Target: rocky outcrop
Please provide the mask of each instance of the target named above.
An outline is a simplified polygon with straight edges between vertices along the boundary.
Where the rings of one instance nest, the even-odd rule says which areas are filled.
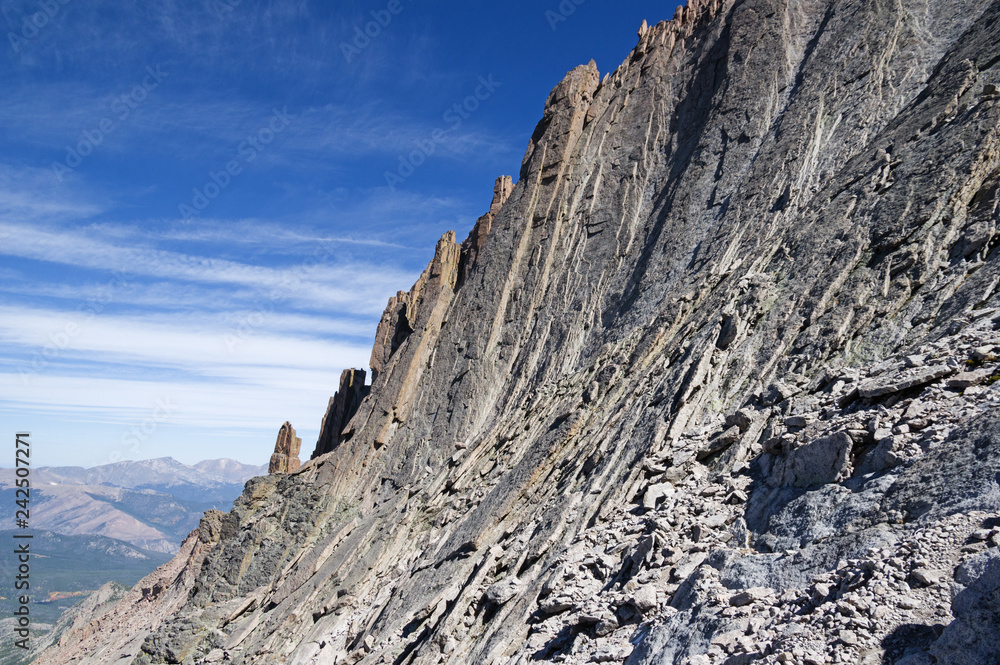
[[[368,388],[365,384],[366,372],[360,369],[347,369],[342,372],[339,387],[334,396],[330,398],[327,410],[322,422],[319,437],[312,456],[314,458],[332,451],[344,441],[348,440],[353,432],[345,432],[349,422],[356,412],[361,402],[368,393]]]
[[[272,456],[271,456],[268,470],[268,474],[287,474],[298,470],[301,464],[299,457],[302,440],[297,437],[294,429],[289,422],[285,422],[280,429]]]
[[[196,580],[182,605],[164,605],[161,623],[134,623],[76,653],[88,665],[130,636],[134,662],[489,664],[624,662],[631,665],[866,663],[992,662],[997,647],[969,632],[973,624],[992,630],[993,569],[972,560],[999,547],[1000,241],[996,229],[1000,167],[1000,0],[875,3],[865,0],[692,0],[673,20],[641,27],[638,45],[618,69],[601,77],[593,63],[573,69],[549,96],[508,200],[464,249],[447,233],[415,286],[392,299],[377,330],[371,391],[350,421],[350,438],[266,487],[251,485],[217,533],[211,552],[186,568]]]

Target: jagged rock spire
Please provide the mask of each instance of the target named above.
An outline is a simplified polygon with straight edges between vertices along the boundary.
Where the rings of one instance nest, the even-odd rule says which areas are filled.
[[[297,437],[295,431],[290,422],[285,422],[280,428],[273,453],[271,457],[268,472],[270,474],[290,473],[296,471],[301,465],[298,455],[301,447],[301,438]]]

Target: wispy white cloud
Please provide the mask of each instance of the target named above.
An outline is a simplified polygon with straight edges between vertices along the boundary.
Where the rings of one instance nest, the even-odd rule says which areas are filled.
[[[343,341],[339,334],[360,332],[335,328],[315,317],[273,313],[241,337],[234,318],[228,317],[112,315],[81,317],[77,312],[6,306],[0,308],[0,419],[25,424],[37,419],[44,432],[72,431],[72,422],[104,424],[111,429],[112,443],[147,416],[158,401],[167,400],[176,407],[161,435],[174,431],[170,452],[196,462],[198,446],[189,439],[192,431],[204,442],[242,432],[263,447],[252,454],[229,450],[224,454],[254,461],[264,459],[277,427],[287,419],[297,423],[308,448],[328,399],[335,391],[343,367],[366,368],[371,344],[366,340]],[[82,438],[90,441],[92,429]]]
[[[131,311],[141,311],[141,320],[153,323],[175,323],[187,317],[231,328],[241,325],[245,320],[259,312],[268,312],[266,323],[255,327],[263,330],[303,334],[311,336],[332,336],[369,339],[373,337],[378,312],[339,312],[333,315],[322,307],[297,312],[283,299],[269,300],[253,289],[238,289],[161,281],[118,287],[111,279],[104,283],[78,284],[28,281],[18,272],[0,268],[0,293],[34,305],[25,310],[43,314],[54,320],[67,320],[83,311],[89,311],[88,304],[96,302]],[[38,309],[40,298],[58,303],[45,310]]]
[[[435,132],[444,132],[445,140],[435,145],[434,156],[465,157],[473,154],[494,153],[506,153],[516,150],[507,139],[487,130],[477,129],[461,122],[457,127],[443,116],[447,109],[442,109],[442,117],[434,122],[416,122],[408,116],[379,107],[379,103],[373,102],[362,108],[348,105],[330,105],[320,108],[310,108],[301,112],[297,119],[302,123],[303,131],[294,133],[291,146],[299,150],[319,147],[327,154],[344,151],[353,153],[360,152],[367,155],[378,154],[392,154],[412,151],[421,143],[431,141]]]
[[[283,381],[280,372],[275,372],[270,378],[277,381],[269,392],[254,385],[183,381],[148,381],[60,375],[45,375],[28,387],[8,392],[4,387],[19,384],[19,375],[0,372],[0,389],[4,392],[1,409],[16,412],[23,423],[31,414],[68,421],[105,423],[123,429],[140,421],[155,408],[158,401],[177,405],[169,424],[178,427],[190,427],[201,431],[203,439],[211,439],[216,432],[232,429],[244,431],[258,429],[271,433],[270,446],[281,423],[289,419],[299,427],[307,446],[314,441],[319,422],[330,394],[336,390],[336,378],[323,382],[321,375],[313,378],[306,374],[303,381],[297,381],[288,373]],[[253,461],[265,459],[266,451],[260,453]]]
[[[10,351],[15,345],[29,351],[49,345],[52,335],[72,325],[74,332],[67,342],[65,356],[82,357],[90,361],[134,365],[138,367],[172,367],[182,369],[192,375],[248,378],[243,369],[248,366],[275,368],[319,368],[338,373],[340,368],[366,361],[371,347],[365,344],[351,344],[304,336],[294,324],[308,323],[307,316],[290,320],[281,315],[268,313],[246,322],[247,334],[240,336],[237,328],[243,321],[221,319],[206,322],[199,315],[142,317],[105,314],[93,316],[75,312],[0,306],[0,338]],[[285,333],[277,336],[274,330]]]
[[[0,232],[7,231],[14,240],[0,247],[0,254],[108,272],[119,271],[128,274],[190,282],[228,284],[259,289],[264,298],[284,298],[318,307],[338,308],[356,312],[380,312],[386,295],[411,280],[413,275],[390,267],[376,269],[372,266],[338,264],[334,248],[318,243],[311,253],[303,257],[300,264],[283,268],[275,268],[133,245],[119,245],[73,231],[56,231],[9,223],[0,223]]]
[[[106,2],[60,3],[58,14],[11,59],[24,67],[40,67],[55,61],[87,61],[98,67],[114,69],[122,65],[122,56],[131,55],[134,61],[141,61],[149,52],[164,51],[200,60],[205,68],[227,69],[240,65],[248,68],[261,66],[252,52],[260,51],[281,66],[311,67],[322,63],[315,50],[294,49],[294,37],[302,33],[289,28],[311,27],[309,4],[293,0],[277,0],[267,3],[226,3],[213,0],[166,0],[161,2],[126,5]],[[37,0],[6,0],[0,7],[0,13],[8,26],[20,27],[23,20],[39,10]]]
[[[102,152],[145,151],[150,145],[193,160],[229,159],[243,140],[267,124],[276,107],[292,120],[276,146],[260,153],[261,163],[287,167],[332,168],[334,157],[389,155],[408,152],[431,139],[435,132],[445,131],[445,140],[435,145],[436,157],[457,158],[486,154],[510,155],[519,149],[508,138],[466,122],[456,127],[442,117],[426,122],[387,107],[384,102],[330,103],[320,106],[298,107],[294,101],[265,103],[212,92],[200,92],[197,96],[171,88],[169,68],[165,66],[166,79],[122,119],[122,106],[115,101],[135,86],[104,90],[74,82],[46,82],[18,88],[0,99],[0,112],[8,139],[51,150],[51,162],[65,159],[66,146],[75,146],[85,131],[94,132],[103,120],[109,120],[115,128],[96,149]],[[147,76],[143,67],[136,66],[136,86]]]
[[[362,235],[353,236],[323,235],[310,228],[297,228],[261,220],[233,220],[199,219],[196,225],[186,224],[154,231],[138,226],[125,227],[111,224],[91,225],[91,229],[107,236],[128,240],[135,239],[200,243],[223,243],[227,245],[266,246],[276,253],[298,253],[303,247],[330,246],[353,246],[384,249],[411,250],[425,249]]]
[[[0,219],[17,219],[23,222],[33,221],[37,222],[55,219],[86,219],[102,211],[107,206],[68,188],[60,186],[47,169],[25,166],[15,167],[9,164],[0,163]],[[0,236],[7,237],[11,235],[10,229],[0,229]]]

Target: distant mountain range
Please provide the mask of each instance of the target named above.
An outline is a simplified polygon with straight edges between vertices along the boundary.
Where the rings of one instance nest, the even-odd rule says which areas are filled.
[[[87,469],[80,467],[40,467],[32,470],[31,528],[63,535],[97,535],[122,541],[142,550],[171,554],[175,553],[184,537],[196,527],[203,512],[209,509],[228,510],[248,479],[266,473],[266,466],[247,465],[231,459],[208,460],[189,467],[169,457],[151,460],[121,462]],[[0,469],[0,529],[13,527],[15,506],[13,469]]]
[[[232,459],[222,459],[202,461],[192,466],[186,465],[170,457],[156,459],[121,462],[89,468],[75,467],[41,467],[33,471],[33,484],[37,486],[53,483],[71,485],[105,485],[136,490],[150,489],[167,494],[183,500],[218,501],[232,501],[240,493],[245,482],[255,476],[266,474],[267,466],[247,465]],[[0,470],[0,481],[13,477],[13,471],[9,469]],[[234,485],[240,486],[234,495],[231,491]]]

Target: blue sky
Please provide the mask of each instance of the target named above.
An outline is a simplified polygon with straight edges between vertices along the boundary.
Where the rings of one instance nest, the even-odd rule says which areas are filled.
[[[411,285],[430,257],[437,238],[451,228],[462,239],[489,204],[495,177],[516,172],[549,90],[574,66],[595,59],[602,74],[619,66],[634,45],[639,24],[672,18],[674,2],[587,0],[508,2],[165,0],[156,3],[91,0],[0,0],[0,25],[5,33],[0,64],[0,432],[32,431],[35,465],[95,465],[114,461],[172,456],[186,463],[223,456],[265,464],[280,425],[290,419],[303,439],[303,458],[311,452],[326,404],[344,367],[367,367],[375,326],[389,296]]]

